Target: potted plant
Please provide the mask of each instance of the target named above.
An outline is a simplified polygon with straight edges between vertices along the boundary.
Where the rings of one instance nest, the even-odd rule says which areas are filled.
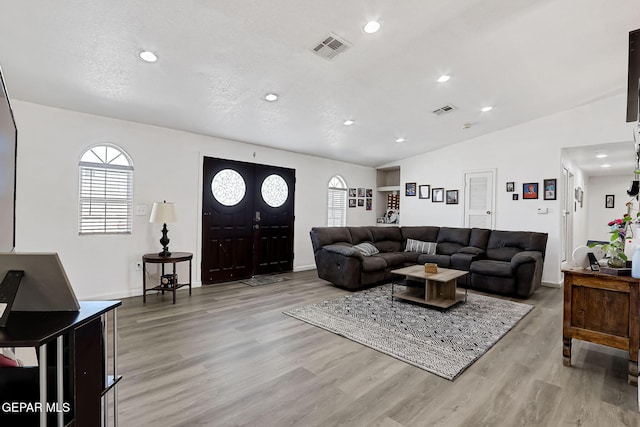
[[[633,237],[633,220],[631,216],[632,200],[626,204],[627,212],[620,218],[612,220],[607,224],[610,228],[610,242],[606,244],[600,245],[608,257],[607,264],[609,267],[616,268],[621,268],[626,266],[627,257],[624,252],[625,246],[625,238],[629,237]],[[592,244],[590,247],[598,246],[600,244]],[[636,216],[640,216],[640,212]]]

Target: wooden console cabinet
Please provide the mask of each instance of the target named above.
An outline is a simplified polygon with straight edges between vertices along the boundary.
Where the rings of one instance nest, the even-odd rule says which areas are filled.
[[[629,351],[628,384],[638,385],[638,353],[640,329],[639,316],[639,288],[640,280],[627,276],[615,276],[587,270],[564,270],[564,307],[563,330],[563,362],[565,366],[571,366],[571,347],[572,339],[578,339]]]

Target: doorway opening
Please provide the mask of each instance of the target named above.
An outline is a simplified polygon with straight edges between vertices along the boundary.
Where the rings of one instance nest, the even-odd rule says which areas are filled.
[[[244,279],[257,275],[289,271],[293,270],[293,238],[294,226],[295,170],[286,168],[206,157],[203,164],[202,225],[202,260],[201,275],[203,284],[209,284]]]

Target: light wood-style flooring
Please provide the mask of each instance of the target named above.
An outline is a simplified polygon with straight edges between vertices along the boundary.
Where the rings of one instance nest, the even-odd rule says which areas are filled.
[[[119,386],[119,421],[121,426],[381,426],[640,426],[640,415],[637,411],[637,388],[627,384],[627,354],[622,351],[574,340],[572,367],[564,367],[562,361],[562,289],[542,287],[526,302],[536,306],[517,326],[453,382],[446,380],[371,349],[283,314],[283,310],[349,293],[318,279],[315,271],[287,273],[288,281],[259,287],[250,287],[239,282],[195,288],[191,297],[184,291],[179,291],[176,305],[171,305],[171,294],[159,295],[149,294],[145,306],[141,297],[125,299],[118,312],[119,340],[119,371],[124,377]]]

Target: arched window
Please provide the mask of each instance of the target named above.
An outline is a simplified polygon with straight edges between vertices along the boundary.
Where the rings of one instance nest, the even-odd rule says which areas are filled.
[[[133,166],[130,157],[120,148],[111,144],[101,144],[89,148],[82,154],[79,164],[79,234],[106,234],[131,233],[132,228],[133,176]]]
[[[347,186],[345,181],[340,175],[336,175],[331,178],[328,187],[328,220],[327,225],[331,227],[336,226],[346,226],[347,198]]]

